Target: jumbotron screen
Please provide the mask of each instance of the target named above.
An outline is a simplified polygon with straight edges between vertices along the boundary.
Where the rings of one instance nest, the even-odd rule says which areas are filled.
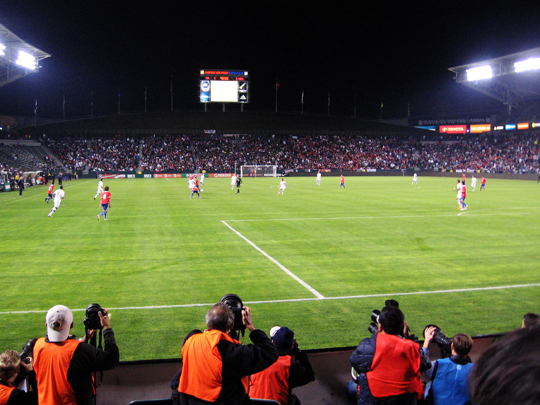
[[[249,75],[248,71],[203,70],[200,71],[200,103],[249,103]]]

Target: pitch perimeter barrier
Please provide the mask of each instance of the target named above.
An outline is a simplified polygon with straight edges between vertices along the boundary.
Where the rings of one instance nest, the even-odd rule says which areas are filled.
[[[342,171],[335,169],[322,171],[322,177],[334,177],[343,175],[347,177],[368,176],[412,176],[416,172],[419,176],[432,177],[443,177],[460,178],[464,172],[469,179],[473,174],[478,178],[484,176],[488,179],[540,180],[540,175],[535,173],[488,173],[469,170],[443,171],[421,170],[417,169],[397,170],[377,170],[373,169],[350,171]],[[203,173],[191,172],[167,172],[163,173],[145,172],[104,172],[100,174],[93,172],[86,173],[78,172],[78,178],[96,178],[100,177],[106,179],[164,178],[166,179],[187,178],[191,175],[196,175],[200,177]],[[318,170],[302,169],[288,170],[281,173],[278,177],[315,177]],[[203,174],[205,177],[216,178],[228,178],[232,177],[233,173],[225,172],[212,172]]]

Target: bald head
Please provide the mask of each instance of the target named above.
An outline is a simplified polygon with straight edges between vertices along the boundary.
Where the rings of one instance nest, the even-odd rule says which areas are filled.
[[[230,308],[222,302],[216,304],[207,312],[206,317],[206,324],[209,329],[216,329],[226,333],[233,328],[234,324],[234,314]]]

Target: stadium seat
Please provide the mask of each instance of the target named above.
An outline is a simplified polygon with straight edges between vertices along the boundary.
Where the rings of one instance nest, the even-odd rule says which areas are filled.
[[[132,401],[127,405],[172,405],[172,401],[171,398],[164,398],[166,399],[161,399],[141,400],[136,400]]]

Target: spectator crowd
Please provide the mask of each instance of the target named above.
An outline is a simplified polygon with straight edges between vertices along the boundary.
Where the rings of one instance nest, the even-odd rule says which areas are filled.
[[[244,135],[228,136],[212,134],[195,136],[179,135],[156,135],[139,138],[118,135],[110,139],[85,140],[52,140],[48,146],[68,170],[121,171],[145,170],[158,172],[167,171],[185,171],[202,170],[218,172],[230,172],[242,165],[277,165],[279,170],[316,169],[361,170],[393,170],[417,168],[425,170],[470,170],[486,172],[535,173],[540,170],[540,150],[536,134],[529,133],[485,134],[460,139],[448,140],[412,137],[399,137],[381,136],[373,138],[347,135],[289,136],[276,135],[266,136]]]

